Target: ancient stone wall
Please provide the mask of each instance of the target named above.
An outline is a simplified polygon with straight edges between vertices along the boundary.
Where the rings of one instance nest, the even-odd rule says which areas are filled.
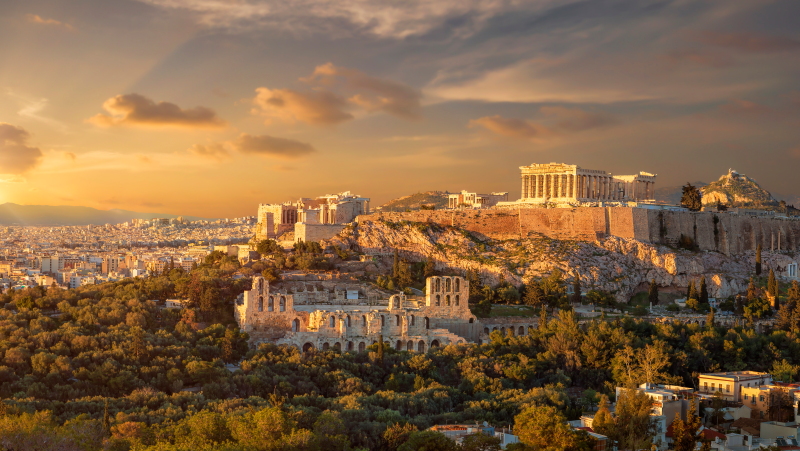
[[[791,219],[749,216],[731,213],[693,212],[662,210],[628,207],[579,207],[575,208],[505,208],[478,210],[390,212],[359,216],[357,220],[372,220],[426,222],[458,227],[496,239],[518,239],[534,234],[541,234],[554,239],[592,241],[608,236],[639,240],[646,243],[676,245],[680,242],[681,236],[688,237],[702,250],[718,251],[730,255],[754,250],[760,242],[764,250],[775,249],[795,251],[800,249],[800,221]]]
[[[294,226],[294,233],[295,241],[306,241],[304,242],[326,240],[335,236],[343,230],[346,224],[316,224],[296,223]]]

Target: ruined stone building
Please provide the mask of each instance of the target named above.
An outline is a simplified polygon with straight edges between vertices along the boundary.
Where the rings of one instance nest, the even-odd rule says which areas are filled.
[[[579,166],[557,163],[533,164],[521,167],[522,191],[520,202],[537,203],[551,202],[572,204],[606,202],[638,202],[653,201],[656,175],[644,172],[634,175],[614,175],[602,170],[584,169]]]
[[[296,201],[279,204],[260,204],[258,209],[256,230],[255,234],[258,239],[274,238],[286,232],[294,230],[297,223],[320,225],[344,224],[352,222],[359,215],[369,214],[369,199],[347,192],[335,194],[328,194],[315,198],[302,198]]]
[[[467,208],[487,208],[495,206],[500,202],[504,202],[508,201],[508,192],[493,192],[489,194],[481,194],[462,190],[461,193],[448,194],[448,209]]]
[[[427,287],[424,299],[412,300],[401,294],[395,294],[379,300],[379,293],[365,285],[307,290],[296,292],[283,286],[283,282],[271,285],[261,277],[255,277],[251,290],[244,292],[236,302],[234,315],[241,329],[249,334],[251,346],[267,342],[291,345],[303,350],[332,348],[344,351],[362,351],[368,346],[377,342],[380,336],[398,350],[423,352],[432,347],[487,340],[489,333],[468,308],[469,283],[464,277],[431,277],[426,280]],[[529,325],[518,325],[519,331],[527,333]]]

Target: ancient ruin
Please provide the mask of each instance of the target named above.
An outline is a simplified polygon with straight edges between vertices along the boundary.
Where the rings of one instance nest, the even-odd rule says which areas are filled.
[[[588,202],[636,202],[653,201],[656,175],[644,172],[634,175],[617,176],[602,170],[584,169],[578,166],[559,163],[535,164],[520,167],[522,183],[522,195],[519,202],[550,203],[569,203],[575,205]]]
[[[380,336],[398,350],[423,352],[432,347],[488,340],[489,329],[485,328],[470,311],[468,306],[469,284],[464,277],[429,277],[426,282],[426,295],[416,300],[401,294],[386,295],[384,291],[365,284],[337,285],[333,282],[326,285],[319,283],[305,286],[283,282],[271,284],[260,276],[254,278],[251,290],[245,291],[236,302],[234,314],[241,329],[249,334],[251,344],[272,343],[292,345],[304,351],[312,349],[335,349],[345,351],[362,351],[379,340]],[[516,324],[513,333],[526,334],[536,321],[532,319],[524,324]]]

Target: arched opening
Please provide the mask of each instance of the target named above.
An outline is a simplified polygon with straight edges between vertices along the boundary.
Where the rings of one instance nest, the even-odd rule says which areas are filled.
[[[399,309],[400,307],[400,301],[397,299],[396,298],[393,302],[393,308],[395,309]]]
[[[433,340],[430,345],[431,349],[432,348],[440,346],[440,344],[438,340]]]
[[[418,352],[425,352],[426,346],[424,341],[420,340],[418,343]]]
[[[435,304],[436,306],[440,306],[440,295],[437,294],[435,298]]]
[[[383,315],[381,315],[381,327],[384,327],[385,325],[385,316]]]
[[[403,347],[403,342],[400,340],[398,340],[396,344],[396,350],[401,351]]]
[[[452,279],[448,278],[446,279],[445,280],[445,290],[446,292],[450,292],[452,287],[451,284],[451,280]]]
[[[263,310],[263,297],[259,297],[258,304],[258,312],[262,312]]]
[[[292,322],[292,332],[299,332],[300,328],[300,323],[299,319],[294,319]]]
[[[351,319],[349,315],[347,315],[346,318],[346,326],[349,327],[351,326]]]
[[[331,328],[335,327],[335,318],[334,316],[330,316],[329,319],[329,327],[331,327]]]
[[[336,342],[333,347],[337,352],[341,352],[341,344],[340,342]]]
[[[358,351],[360,352],[364,352],[366,348],[366,344],[363,341],[359,343],[358,347]]]
[[[457,295],[455,297],[455,306],[459,306],[460,302],[460,297],[461,296]]]
[[[488,335],[489,333],[490,335],[490,331],[488,327],[484,328],[484,333]]]
[[[416,316],[412,315],[410,317],[410,325],[413,326],[415,325],[415,317]]]
[[[401,319],[400,315],[395,315],[396,319],[396,326],[400,326],[401,324]]]
[[[460,291],[460,278],[455,278],[455,291],[458,292]]]
[[[493,327],[492,329],[492,333],[493,332],[498,330],[497,327]]]
[[[284,312],[286,308],[286,302],[285,297],[281,296],[280,298],[279,305],[279,310],[280,312]]]
[[[274,299],[271,295],[268,299],[267,311],[272,312],[274,311]]]
[[[351,341],[350,340],[347,344],[347,350],[348,352],[352,352],[354,349],[354,343]]]
[[[438,278],[436,278],[435,281],[435,291],[441,291],[440,279]]]
[[[451,303],[450,295],[446,295],[445,298],[445,305],[450,307]]]
[[[511,325],[508,329],[508,335],[510,336],[514,336],[515,334],[515,328],[512,326]]]
[[[315,349],[314,345],[311,343],[305,343],[303,346],[303,352],[308,352]]]
[[[478,345],[482,345],[483,344],[483,340],[482,339],[478,339]]]
[[[506,336],[504,335],[506,335],[506,331],[505,327],[501,327],[500,332],[501,330],[502,335]]]
[[[430,321],[428,317],[425,317],[425,329],[430,329]]]
[[[523,326],[520,326],[519,329],[518,335],[522,336],[525,335],[525,331]]]
[[[469,323],[474,323],[474,318],[470,318],[469,321]]]
[[[367,319],[365,315],[362,315],[362,327],[366,328],[368,324],[367,321]]]
[[[322,347],[322,350],[325,351],[329,350],[330,346],[329,343],[324,343]]]
[[[414,350],[414,346],[413,341],[408,341],[407,344],[407,351],[412,351]]]

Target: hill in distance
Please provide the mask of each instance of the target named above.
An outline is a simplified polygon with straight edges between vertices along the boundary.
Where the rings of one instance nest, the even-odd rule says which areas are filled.
[[[662,202],[674,205],[680,205],[683,191],[682,190],[683,186],[672,186],[668,187],[664,187],[656,188],[654,192],[655,201]],[[699,181],[691,182],[691,184],[696,187],[701,188],[709,184]]]
[[[770,192],[763,188],[753,179],[745,175],[729,169],[728,174],[723,175],[716,181],[702,188],[703,197],[702,201],[704,205],[713,205],[719,203],[731,207],[738,207],[762,209],[775,209],[778,205],[778,201],[774,198]]]
[[[433,205],[437,210],[446,208],[448,204],[448,191],[426,191],[394,199],[379,207],[380,211],[395,212],[400,212],[408,210],[419,210],[422,205]]]
[[[118,209],[106,210],[101,210],[89,207],[71,206],[23,205],[12,203],[0,204],[0,224],[7,225],[37,226],[88,225],[116,224],[136,219],[175,218],[179,216],[161,213],[144,213]],[[198,220],[203,218],[184,216],[185,220]]]

